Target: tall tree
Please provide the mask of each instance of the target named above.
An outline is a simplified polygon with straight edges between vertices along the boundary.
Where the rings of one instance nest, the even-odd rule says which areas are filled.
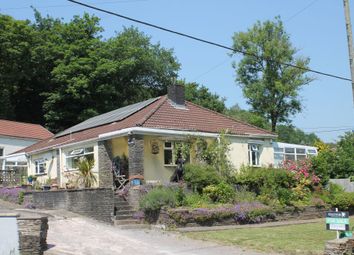
[[[265,129],[269,129],[269,122],[262,116],[258,114],[247,110],[241,109],[239,105],[235,103],[235,105],[229,108],[225,113],[229,116],[236,119],[246,122],[255,126]]]
[[[194,103],[217,112],[223,113],[226,109],[225,103],[225,99],[214,93],[210,92],[208,88],[202,85],[200,85],[194,82],[190,83],[186,83],[183,81],[178,81],[185,86],[185,94],[186,100],[190,101]]]
[[[303,131],[302,130],[291,125],[278,125],[277,130],[278,137],[278,141],[282,142],[298,144],[307,145],[315,145],[316,142],[320,141],[320,139],[315,133],[311,133],[307,134]]]
[[[277,124],[283,122],[290,122],[290,117],[302,109],[302,105],[299,97],[299,89],[313,80],[304,74],[307,73],[302,69],[292,67],[281,63],[289,63],[304,68],[308,67],[309,62],[309,58],[300,57],[296,57],[297,49],[292,46],[289,36],[286,32],[280,18],[277,18],[273,21],[266,21],[262,23],[258,21],[255,25],[246,32],[235,33],[233,37],[233,45],[235,49],[246,53],[239,63],[234,62],[233,66],[236,70],[236,80],[243,90],[243,94],[247,99],[247,103],[251,105],[253,111],[263,116],[271,122],[271,130],[275,133]]]

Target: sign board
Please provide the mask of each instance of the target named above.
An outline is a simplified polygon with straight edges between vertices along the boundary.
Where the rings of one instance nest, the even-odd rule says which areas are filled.
[[[347,212],[326,212],[326,229],[329,230],[334,230],[338,231],[339,230],[344,231],[348,231],[349,229],[349,213]]]

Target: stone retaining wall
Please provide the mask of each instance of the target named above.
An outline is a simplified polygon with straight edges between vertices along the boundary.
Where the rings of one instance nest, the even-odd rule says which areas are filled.
[[[325,248],[324,255],[346,255],[353,254],[354,244],[354,239],[352,238],[342,238],[344,239],[339,239],[331,240],[326,243]]]
[[[47,246],[46,240],[48,227],[48,221],[47,217],[21,217],[21,216],[17,218],[18,229],[19,235],[19,250],[21,255],[42,255]]]
[[[33,192],[33,202],[36,207],[42,209],[63,209],[102,221],[111,222],[111,218],[114,212],[114,191],[110,188],[99,188],[95,189],[89,189],[67,190],[47,191],[43,191]]]

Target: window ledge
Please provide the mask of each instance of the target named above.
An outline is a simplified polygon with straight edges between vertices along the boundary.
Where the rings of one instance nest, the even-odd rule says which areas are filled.
[[[35,174],[35,176],[43,176],[48,174],[46,173],[37,173],[39,174]]]
[[[164,164],[165,167],[177,167],[177,165],[175,164]]]

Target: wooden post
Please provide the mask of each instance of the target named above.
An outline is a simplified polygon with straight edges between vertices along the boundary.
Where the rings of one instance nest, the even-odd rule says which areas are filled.
[[[352,85],[353,107],[354,105],[354,68],[353,61],[354,55],[353,46],[352,31],[350,15],[349,0],[343,0],[345,14],[345,18],[347,35],[348,46],[349,54],[349,60],[351,73]]]

